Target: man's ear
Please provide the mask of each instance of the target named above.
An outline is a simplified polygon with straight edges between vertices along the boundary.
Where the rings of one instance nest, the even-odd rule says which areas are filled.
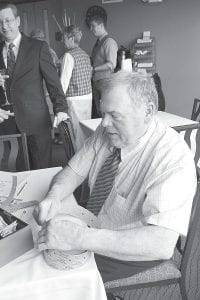
[[[149,102],[146,107],[146,120],[147,122],[151,119],[155,112],[155,104],[153,102]]]
[[[21,16],[17,16],[16,19],[18,27],[19,27],[21,22],[20,17]]]

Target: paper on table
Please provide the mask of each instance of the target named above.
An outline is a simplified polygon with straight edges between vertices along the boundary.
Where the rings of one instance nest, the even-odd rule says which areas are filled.
[[[16,186],[14,191],[16,197],[16,195],[21,187],[26,182],[28,177],[30,176],[30,172],[19,173],[15,173],[7,172],[0,171],[0,201],[1,203],[3,198],[4,200],[4,197],[8,197],[13,187],[13,182],[16,182]]]
[[[17,217],[18,217],[26,222],[32,218],[32,212],[36,203],[44,198],[49,188],[50,183],[54,175],[59,172],[63,168],[59,167],[55,167],[57,168],[52,168],[29,171],[15,173],[5,172],[0,172],[0,185],[2,185],[0,192],[0,207],[4,208],[12,213]]]
[[[2,201],[6,198],[4,197],[8,197],[11,191],[13,183],[13,177],[17,177],[13,175],[10,174],[12,173],[2,172],[0,172],[0,202],[4,202]],[[4,173],[6,173],[3,176],[1,175]]]

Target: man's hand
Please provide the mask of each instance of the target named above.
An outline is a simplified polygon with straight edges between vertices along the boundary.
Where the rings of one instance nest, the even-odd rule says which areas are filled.
[[[88,230],[87,224],[81,220],[72,216],[65,214],[59,214],[51,220],[43,225],[42,230],[38,234],[38,239],[37,243],[38,245],[38,249],[41,251],[45,249],[56,249],[68,251],[79,250],[87,250],[81,248],[81,241],[85,234],[85,230]]]
[[[0,87],[1,85],[4,90],[5,83],[5,79],[9,78],[9,75],[2,75],[0,70]]]
[[[2,123],[3,122],[11,116],[14,116],[14,113],[9,112],[11,111],[5,111],[7,110],[0,109],[0,123]]]
[[[33,212],[33,215],[36,221],[39,225],[43,225],[46,221],[48,221],[54,217],[60,210],[61,206],[60,200],[59,200],[54,197],[46,197],[45,199],[38,204],[35,208]]]
[[[66,113],[62,112],[58,112],[55,117],[53,125],[54,128],[56,128],[60,123],[61,122],[68,119],[69,117],[70,116]]]

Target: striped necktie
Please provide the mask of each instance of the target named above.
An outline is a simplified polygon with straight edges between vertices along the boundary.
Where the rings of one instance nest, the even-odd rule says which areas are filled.
[[[15,63],[15,56],[13,48],[14,48],[14,44],[12,43],[10,43],[8,47],[7,56],[7,73],[11,78],[12,76],[14,71]]]
[[[120,150],[116,148],[114,148],[113,152],[110,154],[101,167],[98,174],[92,191],[86,207],[89,210],[94,214],[97,216],[100,211],[112,188],[113,184],[118,168],[120,161],[121,161],[120,156]]]
[[[12,102],[11,96],[10,93],[10,88],[12,80],[13,72],[14,74],[15,62],[15,55],[13,50],[14,44],[12,43],[10,43],[8,47],[7,56],[7,69],[6,74],[10,76],[8,77],[10,78],[6,79],[6,89],[7,97],[10,103]]]

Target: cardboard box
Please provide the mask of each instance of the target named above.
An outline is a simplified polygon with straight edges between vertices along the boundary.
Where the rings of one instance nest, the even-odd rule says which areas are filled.
[[[17,221],[18,225],[17,226],[17,230],[13,233],[5,237],[0,237],[0,267],[1,267],[13,260],[19,256],[20,256],[34,247],[33,242],[32,233],[30,225],[29,225],[16,217],[4,210],[0,208],[0,216],[2,216],[5,221],[9,224],[15,221]]]

